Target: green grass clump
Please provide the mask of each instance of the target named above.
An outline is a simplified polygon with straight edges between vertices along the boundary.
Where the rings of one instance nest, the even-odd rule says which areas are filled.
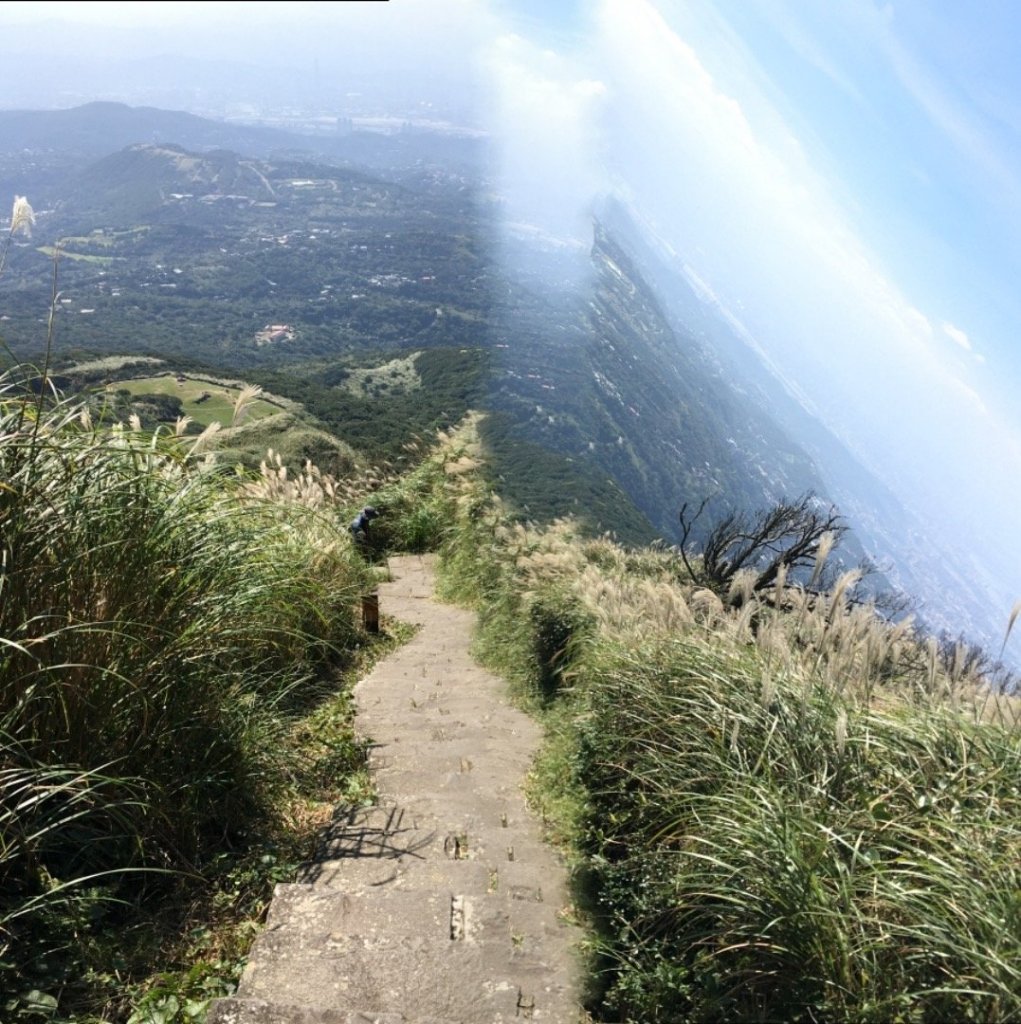
[[[917,705],[884,712],[846,702],[821,681],[778,678],[764,689],[760,664],[703,640],[673,638],[626,649],[601,646],[589,667],[584,718],[579,720],[576,771],[589,797],[581,841],[594,873],[611,971],[603,1008],[609,1019],[644,1021],[707,1020],[1007,1020],[1021,1013],[1019,867],[1021,855],[1021,735],[966,719],[945,705]]]
[[[453,539],[456,527],[460,526],[458,504],[466,475],[470,475],[477,465],[462,435],[463,431],[450,434],[440,431],[436,445],[428,451],[416,440],[405,446],[413,456],[420,456],[416,466],[410,471],[384,480],[370,481],[358,504],[371,504],[379,510],[380,516],[372,525],[374,542],[379,550],[418,553],[438,550]]]
[[[196,875],[213,856],[235,846],[271,809],[288,776],[283,739],[290,721],[322,693],[333,658],[358,643],[352,608],[366,575],[332,516],[294,502],[261,500],[243,483],[224,476],[187,440],[122,428],[94,428],[83,408],[40,397],[33,382],[10,373],[0,381],[0,823],[0,990],[15,998],[39,968],[52,983],[55,962],[75,959],[67,950],[84,947],[95,929],[115,923],[125,906],[158,898],[180,872]],[[72,989],[83,979],[66,977],[60,985]]]

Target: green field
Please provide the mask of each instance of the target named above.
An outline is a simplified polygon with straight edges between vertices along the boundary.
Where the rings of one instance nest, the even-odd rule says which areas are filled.
[[[172,395],[181,399],[186,414],[195,422],[205,426],[217,419],[223,426],[231,426],[234,410],[234,404],[239,393],[239,388],[212,381],[190,378],[179,378],[171,374],[163,374],[154,376],[117,381],[106,387],[110,393],[125,388],[134,396],[150,394]],[[283,411],[281,407],[264,399],[258,399],[250,404],[244,413],[243,422],[251,422]]]
[[[48,257],[52,258],[59,253],[60,258],[74,261],[107,265],[113,263],[115,259],[123,259],[123,257],[116,257],[72,252],[62,248],[59,249],[53,246],[39,246],[38,251]]]

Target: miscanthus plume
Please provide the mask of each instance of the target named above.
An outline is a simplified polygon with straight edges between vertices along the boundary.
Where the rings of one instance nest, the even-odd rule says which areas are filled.
[[[31,237],[31,229],[35,222],[35,215],[32,207],[25,196],[16,196],[13,202],[10,233],[12,236],[20,231],[26,236]]]

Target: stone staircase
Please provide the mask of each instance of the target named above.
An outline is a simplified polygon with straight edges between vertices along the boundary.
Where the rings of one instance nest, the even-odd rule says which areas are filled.
[[[356,688],[359,729],[373,741],[371,758],[379,794],[379,806],[339,812],[300,882],[276,888],[265,929],[257,940],[235,997],[215,1002],[207,1019],[212,1024],[491,1024],[526,1020],[572,1024],[582,1021],[574,949],[581,935],[569,921],[565,873],[525,804],[520,788],[540,737],[537,725],[507,702],[504,682],[481,669],[467,652],[474,618],[470,612],[432,602],[432,566],[428,557],[406,557],[392,561],[393,582],[380,587],[383,611],[423,627],[412,641],[374,669]]]

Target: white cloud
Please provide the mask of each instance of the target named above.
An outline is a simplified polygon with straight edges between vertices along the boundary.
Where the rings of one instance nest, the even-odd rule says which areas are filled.
[[[966,99],[969,89],[951,89],[946,86],[947,75],[919,56],[919,44],[909,45],[907,32],[898,30],[896,11],[892,4],[877,6],[873,0],[850,0],[834,8],[834,16],[839,18],[846,33],[867,44],[873,52],[880,55],[916,106],[959,154],[986,179],[987,188],[993,188],[1014,217],[1021,215],[1021,178],[1016,169],[1016,160],[1002,151],[991,133],[984,113]]]
[[[943,322],[942,328],[946,335],[956,344],[968,352],[973,352],[973,346],[966,332],[949,322]]]
[[[905,309],[904,314],[905,320],[926,339],[930,339],[934,336],[932,326],[928,318],[920,311],[910,306]]]
[[[494,123],[499,127],[496,136],[499,153],[498,179],[501,193],[507,202],[506,220],[529,223],[560,238],[591,240],[591,213],[593,197],[603,188],[604,180],[596,155],[598,107],[607,88],[570,57],[534,46],[519,36],[507,33],[496,40],[483,60],[493,86]]]
[[[980,414],[984,417],[988,416],[989,412],[988,408],[977,391],[960,379],[952,379],[959,394],[963,397],[972,410]]]
[[[974,511],[962,504],[964,494],[983,495],[987,508],[1005,508],[1004,488],[981,471],[982,452],[1005,448],[1006,423],[992,414],[966,368],[951,363],[937,329],[974,357],[966,332],[915,307],[860,235],[854,213],[837,200],[839,184],[811,165],[792,130],[750,77],[744,84],[735,76],[724,91],[697,52],[647,0],[603,0],[597,22],[607,71],[610,156],[651,224],[683,254],[704,286],[730,309],[742,308],[741,319],[786,377],[799,381],[833,428],[858,448],[870,451],[873,465],[905,496],[909,491],[962,520]],[[938,453],[948,468],[940,480],[928,472],[926,452]],[[1021,462],[1007,470],[1021,479]]]
[[[796,5],[792,6],[781,0],[747,0],[755,4],[761,14],[783,38],[791,49],[805,61],[826,77],[844,93],[860,104],[867,101],[856,83],[842,71],[805,28],[799,19]]]

